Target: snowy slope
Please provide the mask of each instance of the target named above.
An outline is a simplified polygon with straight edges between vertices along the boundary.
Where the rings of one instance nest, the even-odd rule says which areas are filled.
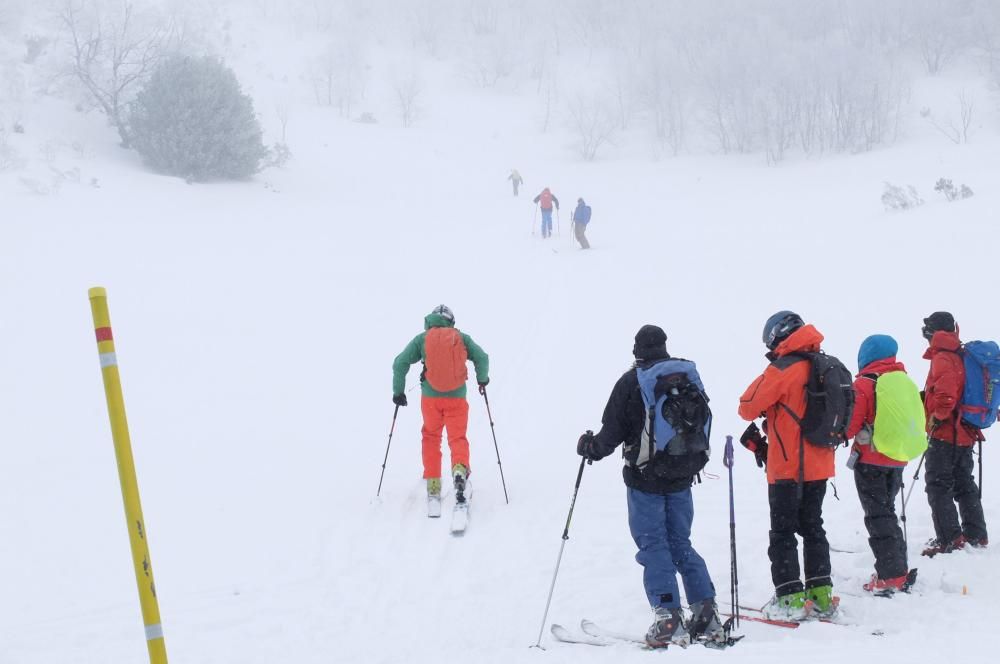
[[[575,439],[585,428],[596,428],[610,388],[631,360],[632,335],[643,322],[663,325],[671,352],[697,360],[717,415],[711,476],[696,490],[695,544],[707,559],[721,599],[728,597],[728,510],[721,449],[724,433],[739,434],[736,397],[764,366],[759,334],[763,320],[778,308],[794,308],[827,335],[827,349],[853,367],[859,341],[875,331],[896,335],[904,363],[922,380],[920,319],[934,309],[952,310],[967,338],[997,338],[1000,322],[979,285],[991,283],[993,246],[964,237],[991,237],[998,216],[996,136],[959,149],[928,136],[879,153],[763,167],[757,159],[689,157],[668,161],[567,162],[559,137],[534,137],[502,103],[469,94],[434,109],[422,128],[411,131],[338,122],[305,107],[288,131],[296,160],[251,182],[196,187],[138,170],[134,157],[118,150],[100,120],[40,106],[38,135],[17,138],[31,154],[45,136],[85,134],[90,150],[60,152],[59,164],[80,167],[81,179],[45,196],[30,193],[15,174],[0,174],[0,291],[6,310],[0,318],[0,436],[7,452],[0,468],[0,561],[6,572],[0,614],[0,663],[135,662],[145,656],[86,293],[91,285],[107,286],[169,651],[178,662],[513,662],[626,661],[649,656],[626,648],[597,649],[545,643],[548,651],[528,650],[535,642],[577,466]],[[738,652],[745,661],[837,661],[860,656],[898,661],[948,656],[959,642],[985,656],[980,627],[998,616],[995,550],[918,560],[919,545],[932,534],[921,480],[910,504],[910,552],[921,573],[917,593],[889,601],[856,596],[872,565],[854,488],[840,461],[839,499],[826,502],[828,530],[835,552],[835,581],[852,627],[807,625],[794,632],[750,624]],[[380,500],[373,499],[391,418],[390,363],[432,307],[444,301],[491,357],[491,401],[511,502],[505,506],[482,399],[470,395],[475,500],[468,534],[457,540],[423,515],[418,408],[401,409]],[[641,634],[650,620],[629,535],[618,462],[611,458],[586,470],[549,620],[571,625],[583,617]],[[742,598],[761,605],[768,597],[766,482],[749,454],[740,454],[735,472]],[[546,243],[533,236],[530,197],[511,199],[504,177],[513,165],[525,176],[530,196],[547,184],[562,199],[561,235]],[[913,213],[886,214],[878,202],[882,180],[919,184],[929,203]],[[590,252],[579,252],[569,241],[568,212],[581,194],[594,208]],[[950,205],[929,195],[941,175],[972,185],[978,196]],[[1000,512],[994,467],[987,467],[984,505],[994,523]],[[964,246],[961,264],[941,271],[941,252]],[[700,649],[684,654],[694,660],[729,656]],[[467,117],[488,118],[489,132],[470,125]]]

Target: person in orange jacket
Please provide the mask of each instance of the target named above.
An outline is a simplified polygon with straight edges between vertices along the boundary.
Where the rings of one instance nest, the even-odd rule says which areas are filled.
[[[768,550],[775,596],[764,608],[767,617],[785,620],[800,620],[806,618],[810,604],[819,615],[832,615],[837,608],[832,593],[831,567],[829,545],[823,525],[822,510],[827,480],[835,475],[834,449],[817,447],[804,442],[799,422],[805,412],[807,400],[805,387],[810,373],[810,362],[797,353],[818,352],[824,337],[813,325],[805,325],[800,315],[790,311],[780,311],[770,317],[764,327],[763,340],[768,350],[766,357],[772,363],[750,385],[741,397],[738,412],[740,416],[751,423],[740,442],[757,454],[759,464],[766,464],[770,513],[770,544]],[[802,536],[805,579],[800,576],[797,535]],[[764,437],[752,421],[765,417]]]

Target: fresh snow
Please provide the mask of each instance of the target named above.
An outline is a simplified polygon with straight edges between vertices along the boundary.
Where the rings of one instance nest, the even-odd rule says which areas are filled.
[[[34,156],[24,172],[0,172],[0,441],[0,562],[5,572],[0,610],[0,664],[139,662],[146,656],[87,296],[89,286],[103,285],[108,295],[170,660],[189,663],[470,662],[622,662],[657,656],[628,647],[589,648],[536,640],[578,466],[575,441],[585,428],[597,429],[610,388],[631,362],[632,335],[645,322],[665,327],[670,352],[697,361],[715,413],[712,461],[696,494],[695,546],[708,561],[723,611],[729,596],[728,494],[721,453],[725,434],[740,435],[736,398],[765,365],[759,328],[773,310],[793,308],[827,335],[826,349],[853,369],[858,345],[871,332],[893,334],[914,380],[925,378],[920,319],[938,308],[955,312],[965,339],[1000,337],[994,275],[999,141],[991,113],[972,143],[958,147],[919,129],[891,150],[763,166],[759,157],[688,156],[657,162],[632,155],[589,164],[572,161],[560,134],[542,135],[518,99],[446,89],[415,129],[349,123],[302,102],[287,130],[294,160],[249,182],[194,185],[146,172],[100,119],[48,98],[35,101],[26,134],[9,137],[26,156],[56,145],[55,168],[80,170],[80,178],[44,195],[31,192],[19,178],[49,178],[46,162]],[[858,500],[841,452],[836,487],[824,504],[836,583],[847,628],[813,623],[792,631],[746,622],[737,655],[693,647],[681,655],[691,662],[733,656],[744,662],[916,661],[988,657],[1000,590],[996,547],[925,559],[918,552],[932,533],[921,476],[908,507],[910,563],[921,571],[914,593],[889,600],[861,596],[873,566]],[[483,399],[470,388],[470,436],[476,496],[474,522],[462,538],[451,537],[444,519],[427,519],[420,471],[418,366],[408,376],[410,407],[400,409],[380,499],[374,497],[391,419],[391,362],[440,302],[454,309],[458,324],[491,354],[490,398],[511,505],[505,504]],[[612,456],[585,469],[548,621],[572,626],[588,616],[610,629],[641,634],[651,621],[628,528],[619,461]],[[741,601],[756,606],[770,598],[766,483],[750,454],[737,450],[735,477]],[[547,242],[532,236],[533,196],[547,185],[563,202],[560,234]],[[883,180],[918,186],[928,203],[911,213],[885,213],[879,201]],[[571,242],[569,216],[578,195],[594,208],[588,253]],[[999,477],[992,462],[985,472],[984,508],[995,531],[1000,525]],[[976,197],[950,205],[931,191],[939,176],[972,186]],[[505,177],[516,166],[527,182],[514,200]]]

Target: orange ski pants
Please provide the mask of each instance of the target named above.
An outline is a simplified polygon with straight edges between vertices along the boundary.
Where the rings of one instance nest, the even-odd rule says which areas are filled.
[[[446,427],[452,465],[461,464],[469,469],[469,443],[466,437],[469,407],[466,398],[421,396],[421,409],[423,417],[422,438],[422,457],[424,469],[423,478],[441,478],[442,451],[441,447],[442,431]]]

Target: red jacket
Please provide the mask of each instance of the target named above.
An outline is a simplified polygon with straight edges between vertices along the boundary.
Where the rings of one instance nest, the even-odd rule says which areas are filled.
[[[903,364],[896,361],[895,356],[871,362],[859,372],[854,382],[855,399],[854,410],[846,434],[848,438],[854,438],[866,423],[870,428],[874,426],[876,402],[875,395],[876,382],[865,376],[873,374],[880,376],[888,372],[901,371],[906,372]],[[878,452],[872,444],[861,444],[856,439],[852,448],[860,454],[859,462],[872,465],[891,467],[904,467],[906,463],[892,459]]]
[[[808,481],[825,480],[835,475],[834,450],[804,443],[799,424],[784,408],[790,409],[800,419],[806,412],[806,386],[810,371],[810,362],[786,358],[790,353],[819,351],[823,336],[813,325],[805,325],[794,332],[775,349],[774,354],[777,358],[747,389],[741,397],[738,413],[745,420],[752,421],[764,414],[767,420],[768,443],[767,480],[772,484],[780,480]]]
[[[965,447],[971,446],[980,439],[981,433],[977,430],[962,422],[959,412],[965,381],[964,361],[961,355],[961,342],[956,332],[937,331],[933,336],[929,346],[923,357],[931,362],[925,386],[925,408],[928,418],[927,430],[933,439]],[[932,427],[931,418],[937,419],[940,423]]]

